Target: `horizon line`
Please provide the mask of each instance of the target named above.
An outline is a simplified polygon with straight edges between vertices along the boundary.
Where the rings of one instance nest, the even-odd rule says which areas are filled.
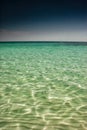
[[[33,42],[31,43],[40,42],[38,43],[43,42],[41,43],[46,42],[51,43],[49,42],[53,43],[51,42],[55,43],[59,43],[57,42],[63,43],[61,42],[66,43],[67,42],[67,43],[71,42],[72,44],[72,42],[77,43],[84,42],[82,43],[87,43],[87,41],[20,41],[22,40],[18,41],[0,41],[0,43],[3,42]]]

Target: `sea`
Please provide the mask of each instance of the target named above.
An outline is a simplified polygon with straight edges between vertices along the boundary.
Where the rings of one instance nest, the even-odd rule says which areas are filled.
[[[0,42],[0,130],[87,130],[87,43],[78,42]]]

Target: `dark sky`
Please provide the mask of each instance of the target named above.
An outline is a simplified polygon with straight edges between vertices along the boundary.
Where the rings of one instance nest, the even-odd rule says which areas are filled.
[[[70,34],[70,36],[69,36],[71,40],[75,40],[73,33],[74,35],[76,32],[78,38],[76,39],[76,40],[80,40],[79,38],[81,34],[82,36],[82,40],[87,40],[85,36],[86,36],[87,32],[87,0],[48,0],[31,0],[33,1],[27,0],[2,0],[2,2],[0,5],[1,10],[0,25],[0,34],[1,32],[0,40],[52,40],[64,40],[68,40],[68,34]],[[63,35],[63,39],[62,38],[62,33]],[[48,35],[48,39],[47,37]],[[52,37],[53,35],[53,39]]]

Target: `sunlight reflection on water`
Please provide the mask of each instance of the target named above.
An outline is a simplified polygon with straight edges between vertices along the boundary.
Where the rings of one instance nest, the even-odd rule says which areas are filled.
[[[48,45],[38,46],[35,45],[31,46],[25,44],[21,46],[14,45],[10,46],[6,46],[4,45],[0,47],[0,100],[0,126],[1,130],[58,130],[87,130],[87,87],[87,46],[52,46]]]

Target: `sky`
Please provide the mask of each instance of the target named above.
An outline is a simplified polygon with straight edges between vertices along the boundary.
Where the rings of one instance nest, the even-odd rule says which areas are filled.
[[[87,41],[87,0],[3,0],[0,5],[1,14],[0,15],[0,41]]]

